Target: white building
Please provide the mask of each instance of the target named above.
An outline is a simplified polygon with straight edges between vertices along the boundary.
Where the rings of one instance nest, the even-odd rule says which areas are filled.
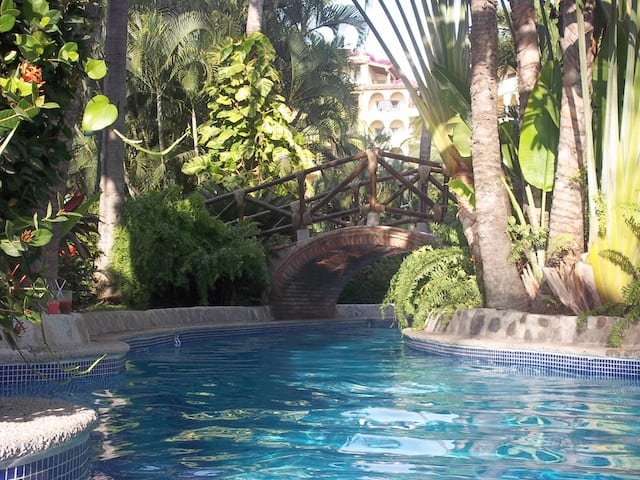
[[[366,126],[372,134],[384,133],[390,137],[390,143],[393,150],[398,150],[405,154],[410,154],[408,142],[412,136],[411,123],[419,115],[402,81],[390,61],[386,59],[376,59],[370,54],[359,52],[351,52],[348,57],[351,78],[355,85],[359,104],[359,119],[361,124]]]

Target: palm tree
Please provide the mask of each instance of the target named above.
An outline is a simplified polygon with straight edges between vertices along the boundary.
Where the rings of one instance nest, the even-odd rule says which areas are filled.
[[[536,84],[541,67],[540,52],[538,45],[538,39],[534,5],[532,0],[510,0],[511,10],[511,17],[513,21],[513,28],[514,44],[516,51],[518,67],[519,111],[519,116],[521,120],[523,116],[529,97],[533,89]]]
[[[209,27],[206,16],[198,12],[187,12],[179,14],[173,12],[161,13],[155,10],[144,9],[133,11],[130,16],[128,45],[127,52],[129,59],[129,71],[137,85],[153,98],[155,109],[155,117],[157,142],[160,152],[165,150],[164,114],[163,112],[165,92],[183,71],[180,67],[186,68],[185,54],[196,52],[200,34]],[[160,155],[160,171],[167,171],[165,157]],[[183,62],[178,66],[177,61]]]
[[[125,194],[124,144],[115,134],[111,128],[103,133],[100,155],[100,169],[99,238],[98,246],[101,254],[96,263],[99,284],[98,288],[102,295],[107,296],[111,294],[112,285],[107,275],[108,269],[111,262],[111,251],[114,241],[115,227],[120,224]],[[107,5],[106,22],[105,57],[108,69],[104,82],[104,92],[117,107],[119,115],[113,127],[124,132],[126,97],[126,52],[128,0],[108,0]]]
[[[584,91],[584,87],[590,85],[593,56],[591,48],[587,50],[586,64],[581,67],[579,49],[580,37],[590,47],[593,36],[593,10],[595,6],[594,0],[586,1],[580,13],[576,0],[564,0],[562,18],[564,27],[561,44],[563,52],[562,94],[560,116],[560,134],[553,197],[550,214],[548,251],[550,255],[566,255],[573,258],[573,264],[585,250],[585,226],[583,213],[585,209],[585,194],[587,159],[587,139],[585,135],[585,111],[591,108],[589,101],[590,91]],[[578,13],[584,16],[584,33],[579,33]],[[581,82],[581,74],[587,75],[585,85]]]
[[[472,68],[470,89],[473,130],[472,141],[473,174],[475,190],[478,240],[481,255],[482,281],[484,286],[485,302],[486,307],[505,308],[524,308],[528,302],[524,288],[515,265],[509,261],[511,242],[507,232],[507,220],[511,213],[508,195],[502,181],[503,174],[498,130],[497,89],[497,2],[493,0],[471,0],[471,60]]]
[[[272,42],[277,54],[277,67],[282,73],[284,95],[288,105],[298,112],[294,122],[297,129],[303,131],[309,142],[314,145],[314,149],[329,157],[348,155],[351,134],[357,118],[357,99],[353,92],[354,87],[348,73],[343,33],[348,29],[354,29],[358,37],[357,44],[363,44],[368,28],[366,22],[354,6],[345,4],[329,3],[322,0],[305,0],[296,2],[289,2],[265,16],[265,32]]]

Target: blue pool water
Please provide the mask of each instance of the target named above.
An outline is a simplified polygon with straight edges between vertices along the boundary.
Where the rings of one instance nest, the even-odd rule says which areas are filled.
[[[101,413],[101,424],[92,441],[94,479],[137,480],[210,478],[255,480],[262,479],[486,479],[490,480],[565,479],[610,480],[640,478],[640,387],[621,382],[520,375],[510,369],[456,362],[405,350],[397,329],[330,329],[318,332],[315,328],[284,333],[215,338],[181,346],[156,348],[130,356],[126,374],[104,388],[97,388],[90,397]]]

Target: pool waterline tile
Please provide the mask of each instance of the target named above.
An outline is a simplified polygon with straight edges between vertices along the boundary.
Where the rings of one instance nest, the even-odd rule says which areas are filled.
[[[462,360],[475,361],[493,365],[509,367],[519,367],[522,373],[549,376],[561,376],[602,380],[613,379],[640,380],[640,358],[605,357],[556,352],[473,346],[438,341],[428,338],[405,335],[404,340],[407,347],[423,353],[457,358]]]

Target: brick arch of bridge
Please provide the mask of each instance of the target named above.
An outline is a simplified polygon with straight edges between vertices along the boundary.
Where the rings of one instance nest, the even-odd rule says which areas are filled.
[[[337,300],[342,290],[358,271],[383,257],[409,252],[434,241],[434,235],[387,226],[352,226],[324,233],[310,238],[289,251],[271,270],[272,290],[270,300],[271,311],[276,319],[332,318],[335,314]]]

